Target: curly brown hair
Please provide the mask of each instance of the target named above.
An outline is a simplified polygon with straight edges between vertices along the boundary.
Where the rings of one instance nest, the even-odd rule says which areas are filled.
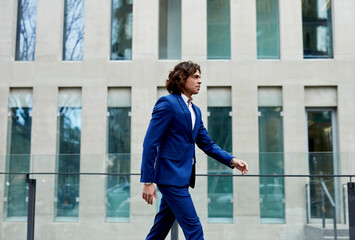
[[[169,93],[177,94],[181,94],[187,78],[195,74],[197,70],[198,70],[201,75],[201,73],[200,66],[197,64],[191,61],[184,61],[176,65],[172,71],[170,71],[168,78],[166,81],[166,89],[167,89]]]

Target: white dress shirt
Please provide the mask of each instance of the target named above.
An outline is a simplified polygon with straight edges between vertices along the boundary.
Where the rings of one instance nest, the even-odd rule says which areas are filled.
[[[181,95],[188,108],[190,112],[192,125],[192,130],[194,130],[194,126],[196,121],[196,114],[194,110],[193,111],[192,102],[193,99],[191,97],[190,101],[189,98],[182,93],[181,94]]]

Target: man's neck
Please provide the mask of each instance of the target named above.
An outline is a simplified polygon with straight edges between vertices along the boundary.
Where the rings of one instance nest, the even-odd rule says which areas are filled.
[[[188,102],[191,102],[192,100],[192,94],[187,94],[183,92],[181,93],[183,94],[188,98]]]

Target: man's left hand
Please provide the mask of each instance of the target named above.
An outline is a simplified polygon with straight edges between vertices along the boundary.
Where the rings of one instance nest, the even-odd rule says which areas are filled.
[[[247,174],[248,170],[248,164],[244,161],[239,159],[233,158],[231,164],[232,162],[232,165],[236,168],[241,171],[242,175]]]

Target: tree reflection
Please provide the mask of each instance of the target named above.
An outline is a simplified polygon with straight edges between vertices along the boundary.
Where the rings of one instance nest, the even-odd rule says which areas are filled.
[[[111,60],[130,60],[132,57],[132,10],[133,0],[112,0],[112,22],[111,45]]]
[[[83,53],[84,31],[84,0],[66,0],[65,4],[64,33],[64,38],[63,59],[66,60],[83,60]]]
[[[73,107],[65,106],[63,107],[59,107],[59,111],[60,115],[58,121],[59,121],[58,144],[58,153],[57,171],[61,173],[71,173],[80,172],[80,157],[81,135],[81,107]],[[78,175],[58,175],[57,178],[56,194],[57,200],[56,217],[78,217],[78,207],[79,203],[77,200],[79,196],[79,182],[80,180]]]
[[[36,26],[37,4],[37,0],[19,0],[18,7],[18,18],[17,33],[16,60],[30,61],[34,60],[35,47],[36,31]]]

